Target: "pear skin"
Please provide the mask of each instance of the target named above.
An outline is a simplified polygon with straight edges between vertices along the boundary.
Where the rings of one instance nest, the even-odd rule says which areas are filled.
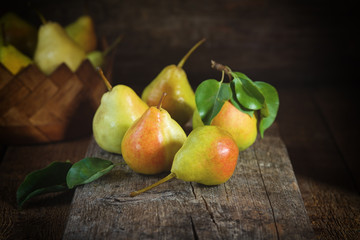
[[[187,140],[175,156],[171,172],[175,174],[177,178],[186,181],[191,181],[207,185],[217,185],[226,182],[232,175],[235,169],[239,152],[238,148],[231,135],[225,130],[215,126],[203,126],[192,131],[189,135]]]
[[[239,150],[232,136],[225,130],[216,126],[203,126],[195,129],[191,132],[181,148],[176,152],[170,174],[156,183],[150,186],[130,194],[133,197],[169,180],[175,177],[184,181],[191,181],[207,185],[216,185],[224,183],[229,180],[235,170],[239,153]]]
[[[95,50],[97,46],[97,38],[95,30],[94,23],[92,19],[89,15],[84,15],[82,16],[81,16],[74,22],[65,27],[65,29],[68,35],[87,53],[88,53]]]
[[[175,119],[179,124],[183,126],[190,118],[196,106],[195,101],[195,97],[194,92],[191,87],[188,81],[185,71],[181,68],[175,65],[169,65],[162,70],[159,74],[143,91],[142,98],[149,106],[153,106],[157,104],[159,98],[163,92],[168,93],[167,100],[163,105],[163,108],[167,110],[173,119]]]
[[[11,45],[6,45],[8,46],[0,46],[0,62],[14,75],[16,75],[19,71],[27,66],[32,63],[32,60],[28,57],[20,52],[15,47]]]
[[[186,74],[182,67],[187,59],[195,49],[203,43],[206,39],[203,39],[196,44],[181,60],[178,65],[172,65],[166,66],[148,86],[144,90],[141,97],[150,107],[156,105],[162,94],[164,92],[168,93],[167,100],[162,107],[167,110],[173,119],[177,121],[183,127],[191,118],[194,110],[196,106],[195,101],[195,95],[193,90],[189,82]]]
[[[211,123],[211,125],[218,126],[228,131],[233,137],[240,151],[244,150],[251,146],[255,142],[257,135],[257,120],[255,114],[251,117],[247,114],[240,111],[228,101],[226,101],[218,114],[214,118]],[[195,110],[193,117],[193,129],[204,125],[197,110]]]
[[[74,73],[79,66],[86,57],[86,52],[82,49],[68,36],[63,27],[61,27],[58,23],[52,22],[47,22],[40,27],[38,34],[38,41],[35,52],[34,57],[34,61],[36,64],[44,74],[49,75],[60,65],[64,62]]]
[[[181,147],[186,139],[186,134],[178,123],[172,119],[168,112],[162,108],[150,107],[128,130],[125,135],[122,142],[122,154],[125,161],[131,169],[138,173],[147,174],[156,174],[167,171],[170,171],[174,156]]]
[[[103,149],[109,152],[121,154],[121,143],[124,135],[127,130],[148,108],[148,107],[130,87],[123,85],[117,85],[102,96],[100,105],[95,114],[93,120],[93,135],[98,145]]]

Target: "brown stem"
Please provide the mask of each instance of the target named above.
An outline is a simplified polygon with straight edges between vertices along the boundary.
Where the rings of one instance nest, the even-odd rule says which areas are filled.
[[[222,64],[218,63],[213,60],[211,60],[211,67],[216,70],[220,71],[224,71],[228,76],[231,82],[232,79],[231,70],[229,67]]]
[[[104,82],[108,90],[109,91],[113,90],[112,89],[112,86],[108,80],[105,76],[101,68],[99,67],[96,68]]]
[[[162,96],[157,106],[157,109],[160,109],[164,100],[164,99],[167,95],[167,94],[165,91],[162,95]]]

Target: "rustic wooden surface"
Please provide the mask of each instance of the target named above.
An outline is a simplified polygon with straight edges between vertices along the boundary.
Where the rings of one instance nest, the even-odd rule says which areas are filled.
[[[166,175],[150,176],[136,174],[125,163],[121,155],[111,154],[101,150],[93,140],[90,145],[86,155],[110,159],[117,165],[107,176],[97,181],[81,187],[76,190],[72,203],[69,218],[63,239],[313,239],[313,233],[292,168],[285,146],[278,135],[276,128],[264,140],[259,140],[250,148],[239,155],[238,164],[234,174],[230,180],[224,184],[213,187],[208,187],[194,183],[188,183],[177,179],[163,184],[152,190],[133,198],[129,196],[130,192],[151,184]]]

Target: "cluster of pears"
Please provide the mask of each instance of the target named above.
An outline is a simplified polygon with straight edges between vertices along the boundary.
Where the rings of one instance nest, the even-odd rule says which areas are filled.
[[[97,46],[97,38],[93,20],[90,15],[82,15],[75,21],[64,27],[56,22],[47,21],[40,15],[42,21],[42,25],[38,29],[31,24],[27,22],[14,13],[8,12],[1,17],[0,22],[2,28],[0,46],[0,62],[14,75],[30,64],[36,64],[44,74],[49,75],[60,65],[64,62],[74,72],[84,60],[88,58],[94,67],[98,67],[103,64],[105,56],[116,45],[114,44],[103,52],[96,50]],[[118,43],[119,39],[114,42]]]
[[[257,133],[256,125],[257,121],[255,115],[252,117],[237,110],[230,102],[226,102],[219,113],[213,120],[210,125],[204,126],[196,109],[195,96],[182,67],[186,60],[195,49],[205,41],[201,40],[187,53],[177,66],[171,65],[165,67],[155,79],[144,89],[141,98],[130,88],[124,85],[111,86],[99,69],[100,74],[108,87],[108,92],[103,95],[100,105],[93,119],[93,132],[95,140],[102,149],[114,153],[121,154],[129,167],[136,172],[142,174],[155,174],[171,171],[168,176],[156,183],[139,191],[133,192],[130,196],[135,196],[174,177],[186,181],[192,181],[206,185],[216,185],[226,182],[232,175],[236,167],[239,151],[246,149],[255,141]],[[193,129],[187,137],[183,127],[193,116]]]
[[[111,86],[100,69],[100,74],[108,87],[108,92],[103,95],[100,105],[93,119],[93,126],[94,138],[100,147],[110,152],[121,153],[128,166],[137,173],[146,174],[155,174],[171,171],[169,175],[155,184],[136,192],[131,193],[131,196],[135,196],[175,177],[185,181],[192,181],[207,185],[216,185],[226,182],[232,175],[236,166],[239,150],[232,136],[224,129],[214,126],[204,126],[196,128],[187,136],[183,129],[162,106],[166,100],[167,94],[163,93],[156,106],[147,106],[136,94],[132,89],[124,85]]]

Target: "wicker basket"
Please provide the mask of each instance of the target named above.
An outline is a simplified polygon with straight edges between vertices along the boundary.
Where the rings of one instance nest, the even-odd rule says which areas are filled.
[[[74,74],[65,64],[60,65],[50,76],[46,76],[34,65],[29,66],[14,76],[3,66],[0,63],[0,142],[3,144],[23,144],[42,143],[73,139],[91,134],[91,125],[93,116],[100,102],[101,97],[105,90],[105,86],[100,76],[88,60],[85,60]],[[110,71],[104,71],[109,78]]]

